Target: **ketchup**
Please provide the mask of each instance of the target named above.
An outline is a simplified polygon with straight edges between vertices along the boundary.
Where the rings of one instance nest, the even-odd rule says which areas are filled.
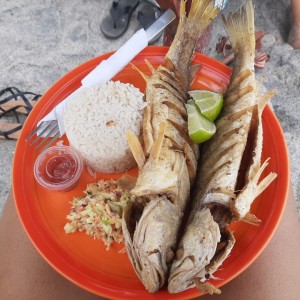
[[[74,159],[74,158],[67,154],[63,154],[65,155],[55,156],[51,158],[47,161],[44,169],[43,170],[44,172],[42,176],[49,182],[56,183],[61,183],[71,179],[74,175],[76,171],[76,165]]]

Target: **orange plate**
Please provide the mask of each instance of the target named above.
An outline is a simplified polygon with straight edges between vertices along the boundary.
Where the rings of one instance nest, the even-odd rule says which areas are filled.
[[[81,179],[79,185],[74,189],[68,192],[51,192],[44,189],[35,182],[33,172],[33,166],[38,153],[23,140],[33,130],[39,120],[63,99],[80,86],[81,79],[110,54],[105,54],[81,65],[67,74],[54,84],[38,102],[27,119],[18,141],[13,164],[13,190],[17,209],[26,232],[37,249],[50,265],[60,273],[74,283],[91,292],[104,297],[119,299],[184,299],[196,297],[201,294],[195,289],[191,289],[185,292],[171,295],[164,289],[155,294],[149,294],[138,279],[126,255],[118,252],[124,245],[114,245],[110,251],[106,251],[102,241],[93,239],[84,233],[66,234],[63,229],[73,196],[81,195],[87,183],[95,181],[86,170]],[[222,280],[214,282],[219,287],[235,277],[253,262],[267,244],[276,229],[283,210],[287,196],[289,177],[288,155],[283,133],[277,120],[270,108],[267,106],[263,114],[264,142],[263,159],[271,157],[267,171],[274,171],[278,173],[278,177],[264,193],[254,203],[252,210],[262,221],[258,227],[248,225],[241,222],[234,224],[234,231],[237,242],[230,256],[224,263],[222,267],[215,275]],[[192,89],[206,89],[223,92],[228,84],[231,71],[228,67],[206,56],[196,54],[193,63],[200,63],[202,67],[192,85]],[[167,47],[148,47],[133,60],[134,64],[144,71],[149,73],[144,62],[145,57],[155,66],[162,63]],[[138,73],[128,66],[113,79],[132,83],[144,92],[145,86],[144,81]],[[99,174],[98,178],[117,178],[121,174]],[[136,170],[130,172],[135,175]]]

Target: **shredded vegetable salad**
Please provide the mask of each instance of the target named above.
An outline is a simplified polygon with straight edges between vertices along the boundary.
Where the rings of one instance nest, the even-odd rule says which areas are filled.
[[[108,250],[113,242],[120,243],[124,241],[122,230],[122,217],[124,208],[128,205],[129,202],[134,201],[134,196],[130,194],[128,190],[126,190],[119,185],[117,181],[113,180],[101,180],[97,183],[91,183],[87,185],[87,189],[84,192],[86,196],[75,197],[71,203],[72,205],[70,213],[66,218],[70,221],[65,225],[64,229],[66,233],[73,233],[77,231],[84,231],[95,239],[102,239]]]

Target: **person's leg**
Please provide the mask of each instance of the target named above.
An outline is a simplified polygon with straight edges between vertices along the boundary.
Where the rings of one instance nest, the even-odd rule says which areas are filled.
[[[27,237],[18,219],[17,213],[14,206],[12,195],[10,194],[0,222],[0,300],[15,300],[13,299],[31,300],[41,299],[46,300],[54,299],[58,300],[63,299],[78,299],[82,300],[97,299],[101,298],[91,294],[74,285],[60,275],[48,265],[35,249]]]
[[[64,279],[43,260],[30,243],[23,230],[18,219],[14,206],[12,197],[10,195],[0,224],[0,300],[19,299],[25,300],[32,299],[101,299],[86,292]],[[294,282],[300,276],[300,226],[296,212],[294,195],[291,191],[282,219],[276,232],[270,243],[258,259],[244,272],[231,282],[222,287],[222,295],[217,299],[244,299],[251,300],[270,299],[274,300],[290,299],[298,299],[300,294],[300,286]],[[215,299],[215,296],[202,296],[201,300]]]
[[[203,296],[198,300],[213,300],[217,299],[228,300],[242,299],[249,300],[259,300],[263,299],[282,300],[286,299],[291,300],[300,299],[300,287],[299,283],[300,275],[300,224],[298,218],[295,199],[291,189],[288,199],[287,204],[278,228],[267,247],[251,266],[235,279],[221,288],[221,295],[212,296],[208,295]]]
[[[300,1],[298,0],[291,0],[292,20],[292,26],[290,32],[288,41],[291,46],[293,46],[294,49],[300,49]]]

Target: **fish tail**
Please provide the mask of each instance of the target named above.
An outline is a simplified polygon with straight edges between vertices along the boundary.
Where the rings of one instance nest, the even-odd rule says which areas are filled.
[[[255,46],[255,38],[254,15],[254,8],[251,0],[247,0],[246,4],[242,7],[235,13],[231,13],[226,17],[222,14],[222,18],[225,28],[228,33],[234,53],[238,52],[241,49],[245,49],[245,47],[254,52]]]
[[[189,81],[190,65],[198,37],[202,34],[205,29],[218,14],[220,11],[220,7],[216,6],[214,0],[192,0],[191,6],[188,17],[186,17],[186,1],[182,0],[180,6],[180,14],[178,27],[173,41],[165,58],[166,67],[174,72],[176,76],[187,90],[189,86]]]
[[[191,6],[190,11],[187,19],[186,26],[194,26],[196,29],[196,33],[197,37],[202,34],[202,33],[211,22],[218,14],[220,11],[220,7],[216,5],[215,6],[215,1],[209,0],[205,0],[201,1],[197,0],[193,0]]]
[[[186,1],[188,0],[182,0],[180,4],[179,16],[179,20],[178,29],[183,28],[181,27],[185,24],[186,18]]]

